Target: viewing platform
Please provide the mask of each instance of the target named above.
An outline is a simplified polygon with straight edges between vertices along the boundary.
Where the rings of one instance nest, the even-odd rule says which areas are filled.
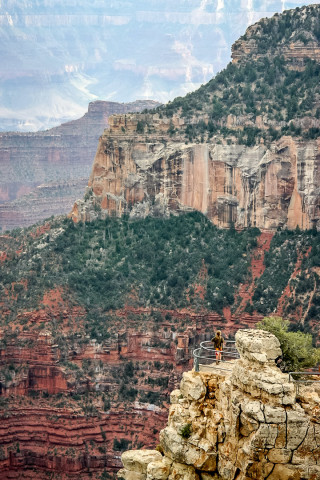
[[[200,347],[193,351],[194,363],[194,370],[197,372],[202,372],[213,373],[218,371],[231,372],[234,364],[236,360],[240,358],[239,354],[236,347],[236,342],[234,341],[227,340],[223,349],[220,353],[221,353],[221,360],[218,360],[216,351],[212,342],[210,341],[204,341],[200,343]]]

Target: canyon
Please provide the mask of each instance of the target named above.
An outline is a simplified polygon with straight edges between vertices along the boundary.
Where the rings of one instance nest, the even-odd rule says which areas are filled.
[[[99,478],[103,472],[111,473],[120,467],[120,453],[124,446],[154,446],[154,434],[165,424],[168,392],[176,386],[186,365],[190,365],[190,345],[206,338],[204,331],[205,321],[199,318],[196,326],[189,327],[185,334],[174,333],[170,327],[170,322],[163,322],[159,332],[138,328],[138,312],[128,311],[118,312],[118,322],[115,326],[117,333],[108,341],[101,344],[82,335],[80,323],[85,314],[77,306],[70,310],[65,306],[62,316],[57,302],[49,299],[61,298],[56,291],[47,297],[48,306],[42,311],[25,313],[17,318],[16,325],[30,325],[27,330],[13,336],[2,331],[0,356],[1,372],[0,384],[1,412],[1,426],[0,430],[1,448],[0,475],[2,479],[20,478],[41,479],[48,474],[64,479],[80,479]],[[63,333],[62,344],[51,329],[52,321],[57,322]],[[119,394],[119,375],[130,389],[122,385],[123,393]],[[139,399],[132,397],[132,387],[139,389]],[[124,367],[129,365],[132,371],[126,376]],[[124,320],[133,327],[122,328]],[[206,319],[210,326],[212,320]],[[40,327],[46,325],[46,330]]]
[[[83,200],[76,200],[68,218],[62,215],[32,227],[0,235],[0,258],[2,273],[0,288],[0,388],[1,424],[0,475],[3,480],[29,478],[104,480],[113,476],[120,467],[120,453],[128,449],[155,449],[160,429],[160,450],[155,455],[162,465],[137,467],[123,458],[125,479],[183,478],[207,480],[211,478],[275,478],[284,472],[288,479],[297,464],[302,478],[317,478],[319,467],[310,454],[309,439],[318,453],[318,424],[309,411],[317,413],[318,398],[308,391],[299,399],[287,377],[279,372],[273,361],[280,353],[275,340],[270,337],[251,338],[251,330],[237,333],[238,329],[251,329],[266,315],[280,314],[292,320],[293,327],[313,334],[315,343],[319,345],[320,284],[319,211],[319,76],[316,21],[320,10],[317,5],[281,15],[270,24],[277,30],[284,49],[290,43],[293,54],[283,59],[271,55],[261,56],[261,42],[255,37],[258,26],[248,30],[231,64],[200,90],[169,103],[146,113],[119,112],[109,117],[102,102],[90,104],[88,115],[102,133]],[[55,137],[40,135],[50,153],[43,162],[51,165],[50,178],[41,179],[39,191],[48,187],[48,196],[35,198],[42,211],[59,213],[53,186],[62,184],[55,167],[64,168],[61,198],[76,199],[84,185],[85,143],[88,122],[85,117],[79,124],[79,136],[73,122],[52,130]],[[230,374],[190,373],[193,349],[219,328],[227,340],[236,337],[241,358]],[[21,184],[15,173],[21,171],[18,152],[9,190],[1,190],[4,202],[34,188],[32,178],[42,175],[40,165],[29,165],[30,183]],[[13,201],[23,204],[21,218],[16,223],[3,213],[3,228],[11,228],[22,221],[28,209],[27,195]],[[191,442],[180,439],[181,416],[184,424],[192,424]],[[294,37],[307,31],[309,17],[310,48],[300,49],[302,40]],[[287,416],[296,435],[289,446],[285,444]],[[303,422],[309,426],[310,435],[302,438],[299,430]],[[301,102],[292,103],[293,90],[301,93]],[[172,389],[169,428],[165,426]],[[73,154],[63,157],[70,141]],[[191,400],[190,393],[199,389],[200,396]],[[3,142],[16,143],[14,134]],[[264,80],[267,71],[275,76]],[[305,459],[310,469],[302,470]],[[176,392],[182,376],[181,391]]]
[[[142,100],[125,104],[105,101],[96,101],[89,104],[88,111],[82,118],[68,122],[48,130],[34,133],[0,132],[0,230],[4,231],[19,227],[28,226],[53,215],[64,214],[70,211],[75,198],[82,197],[84,192],[100,134],[108,125],[108,119],[111,114],[139,111],[160,105],[156,102]]]
[[[1,423],[0,476],[4,479],[41,479],[47,476],[67,480],[111,477],[121,466],[120,456],[124,449],[155,448],[159,432],[166,424],[170,392],[178,387],[183,373],[193,367],[192,351],[204,340],[209,340],[216,329],[222,329],[225,338],[233,338],[239,328],[254,327],[264,316],[256,311],[249,313],[245,308],[251,303],[258,281],[265,273],[264,255],[268,253],[274,234],[263,231],[250,255],[251,269],[246,282],[240,284],[236,292],[234,305],[225,307],[221,313],[195,307],[176,309],[139,306],[132,293],[126,305],[116,310],[110,310],[101,317],[104,340],[90,330],[98,327],[96,321],[88,317],[89,312],[67,292],[60,287],[46,292],[35,310],[19,309],[9,322],[3,322],[0,332],[0,362],[1,368],[0,387]],[[19,292],[14,283],[11,291],[1,298],[2,317],[6,319]],[[203,268],[193,289],[200,299],[205,295],[207,277]],[[48,224],[47,228],[36,229],[38,242],[51,231]],[[293,279],[301,268],[301,257],[295,265]],[[277,308],[283,310],[285,303],[281,297]],[[8,256],[3,262],[10,262],[10,250]]]
[[[245,34],[232,46],[232,63],[207,84],[196,91],[148,113],[112,116],[109,121],[111,127],[101,136],[84,200],[75,202],[71,215],[75,222],[113,215],[129,214],[133,218],[184,212],[195,210],[202,212],[216,225],[223,228],[233,225],[237,228],[257,227],[263,230],[292,229],[320,229],[319,137],[320,133],[320,94],[318,86],[320,51],[318,27],[319,4],[285,12],[270,19],[263,19],[247,29]]]

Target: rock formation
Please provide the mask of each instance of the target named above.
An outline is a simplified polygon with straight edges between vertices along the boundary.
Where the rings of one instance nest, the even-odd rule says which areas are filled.
[[[88,111],[81,119],[68,122],[49,130],[35,133],[0,133],[0,231],[17,227],[27,226],[45,218],[70,211],[75,198],[83,195],[96,149],[99,136],[108,123],[108,117],[112,114],[130,112],[136,112],[159,105],[152,101],[140,101],[124,104],[113,102],[97,101],[89,104]]]
[[[158,451],[127,451],[122,456],[123,468],[118,473],[118,477],[127,480],[176,480],[180,479],[195,480],[241,480],[250,479],[261,480],[267,478],[271,480],[315,480],[320,478],[320,424],[319,420],[320,386],[315,383],[298,387],[290,381],[288,374],[284,374],[276,367],[275,360],[281,353],[278,340],[272,334],[263,331],[239,330],[236,336],[236,344],[241,357],[231,367],[224,363],[223,368],[212,367],[210,373],[191,371],[184,373],[180,388],[171,393],[171,403],[167,427],[160,432],[160,443]]]
[[[294,32],[290,32],[289,44],[287,41],[288,34],[271,46],[273,55],[282,55],[286,60],[293,61],[291,68],[297,70],[303,69],[305,65],[305,59],[308,58],[317,61],[319,60],[320,52],[318,35],[314,36],[310,27],[318,19],[311,12],[316,5],[294,9],[296,10],[287,11],[284,15],[275,14],[272,20],[264,19],[248,27],[244,35],[232,45],[232,58],[235,64],[241,61],[250,55],[253,60],[261,58],[264,54],[258,46],[267,30],[270,34],[270,24],[272,21],[273,26],[283,22],[285,23],[285,27],[288,27],[288,19],[292,20],[295,26]],[[308,16],[311,17],[311,23],[309,18],[309,31],[305,30],[303,23],[301,24],[299,17],[302,17],[302,20],[306,20]],[[272,44],[276,39],[271,39]]]
[[[138,216],[168,214],[172,212],[182,212],[196,209],[208,216],[219,227],[228,227],[232,222],[239,228],[255,226],[261,229],[275,229],[279,227],[308,229],[318,225],[320,206],[318,170],[320,158],[320,141],[316,140],[307,142],[286,136],[268,148],[264,145],[249,147],[241,145],[211,144],[185,144],[162,132],[169,126],[159,120],[154,125],[157,135],[138,135],[134,133],[136,119],[133,115],[111,118],[111,128],[101,137],[89,181],[87,198],[83,201],[77,201],[71,214],[75,221],[92,219],[98,216],[98,210],[93,206],[98,205],[103,215],[130,213],[131,217]],[[125,123],[128,134],[120,131]]]
[[[271,19],[264,19],[247,29],[246,34],[233,45],[233,63],[197,91],[155,110],[153,114],[117,115],[110,120],[111,128],[101,137],[84,201],[76,201],[71,215],[75,221],[88,220],[101,216],[128,213],[132,216],[161,215],[193,209],[201,211],[220,227],[227,227],[234,223],[239,228],[254,226],[267,230],[274,230],[280,227],[293,229],[298,226],[303,229],[320,228],[320,183],[318,174],[320,155],[319,133],[320,129],[319,77],[320,37],[318,30],[319,6],[314,5],[276,15]]]
[[[32,312],[26,312],[18,315],[15,324],[28,326],[25,330],[12,336],[4,327],[0,330],[0,478],[4,480],[24,478],[29,479],[43,479],[45,475],[59,475],[62,480],[81,478],[87,480],[94,474],[98,478],[105,471],[110,473],[120,468],[121,441],[125,445],[155,447],[155,433],[164,426],[167,414],[167,400],[169,391],[177,385],[183,371],[190,368],[190,348],[209,336],[204,333],[214,321],[217,325],[221,320],[220,315],[211,315],[209,319],[199,317],[195,324],[182,333],[171,331],[170,321],[163,325],[158,323],[156,334],[151,324],[138,328],[138,312],[127,310],[119,311],[114,317],[112,326],[117,333],[111,335],[108,341],[100,343],[85,336],[83,331],[84,309],[77,307],[70,308],[64,303],[60,292],[54,291],[44,299],[45,308]],[[123,380],[124,366],[131,361],[135,370]],[[133,397],[120,390],[124,380],[129,390],[134,387],[137,391]],[[63,337],[57,337],[57,332],[52,331],[52,322],[60,327],[56,330],[63,331]],[[133,318],[134,327],[128,329],[129,317]],[[146,308],[140,315],[150,315],[150,311]]]

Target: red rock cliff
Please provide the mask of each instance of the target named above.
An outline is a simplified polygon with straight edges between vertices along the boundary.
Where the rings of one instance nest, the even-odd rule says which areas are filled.
[[[76,202],[72,214],[74,221],[89,220],[97,216],[101,209],[102,215],[129,213],[133,216],[144,216],[148,214],[167,214],[171,211],[179,212],[195,209],[205,214],[218,226],[227,227],[233,221],[237,227],[257,226],[262,229],[275,229],[280,226],[307,229],[318,225],[320,198],[319,193],[320,181],[318,173],[320,158],[320,140],[304,141],[285,136],[268,148],[263,145],[251,147],[213,143],[207,144],[186,144],[172,139],[164,132],[167,124],[156,122],[156,134],[144,135],[134,133],[135,117],[112,117],[111,129],[101,137],[88,185],[89,189],[85,200]],[[119,125],[125,122],[128,133],[121,132]]]
[[[309,229],[314,226],[319,229],[320,181],[318,173],[320,154],[319,150],[320,114],[318,83],[320,52],[320,35],[318,29],[320,10],[318,4],[285,12],[270,19],[263,19],[251,27],[233,46],[233,64],[198,91],[157,110],[153,115],[117,115],[110,119],[111,128],[101,137],[84,201],[77,201],[72,212],[74,221],[89,220],[98,216],[128,213],[132,216],[161,215],[195,209],[207,215],[217,226],[226,227],[233,223],[238,227],[256,226],[262,229],[276,229],[280,227]],[[289,104],[296,91],[293,81],[299,78],[300,83],[295,105]],[[272,78],[267,77],[266,64],[270,70]]]

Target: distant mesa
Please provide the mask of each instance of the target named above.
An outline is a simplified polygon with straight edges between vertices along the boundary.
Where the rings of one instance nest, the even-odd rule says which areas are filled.
[[[131,103],[121,103],[102,101],[93,102],[89,104],[88,111],[82,118],[65,123],[49,130],[33,133],[0,133],[0,231],[31,225],[43,219],[53,215],[64,214],[70,211],[75,199],[83,195],[96,149],[99,137],[108,124],[109,115],[140,111],[149,108],[153,108],[161,104],[150,100],[139,100]]]

